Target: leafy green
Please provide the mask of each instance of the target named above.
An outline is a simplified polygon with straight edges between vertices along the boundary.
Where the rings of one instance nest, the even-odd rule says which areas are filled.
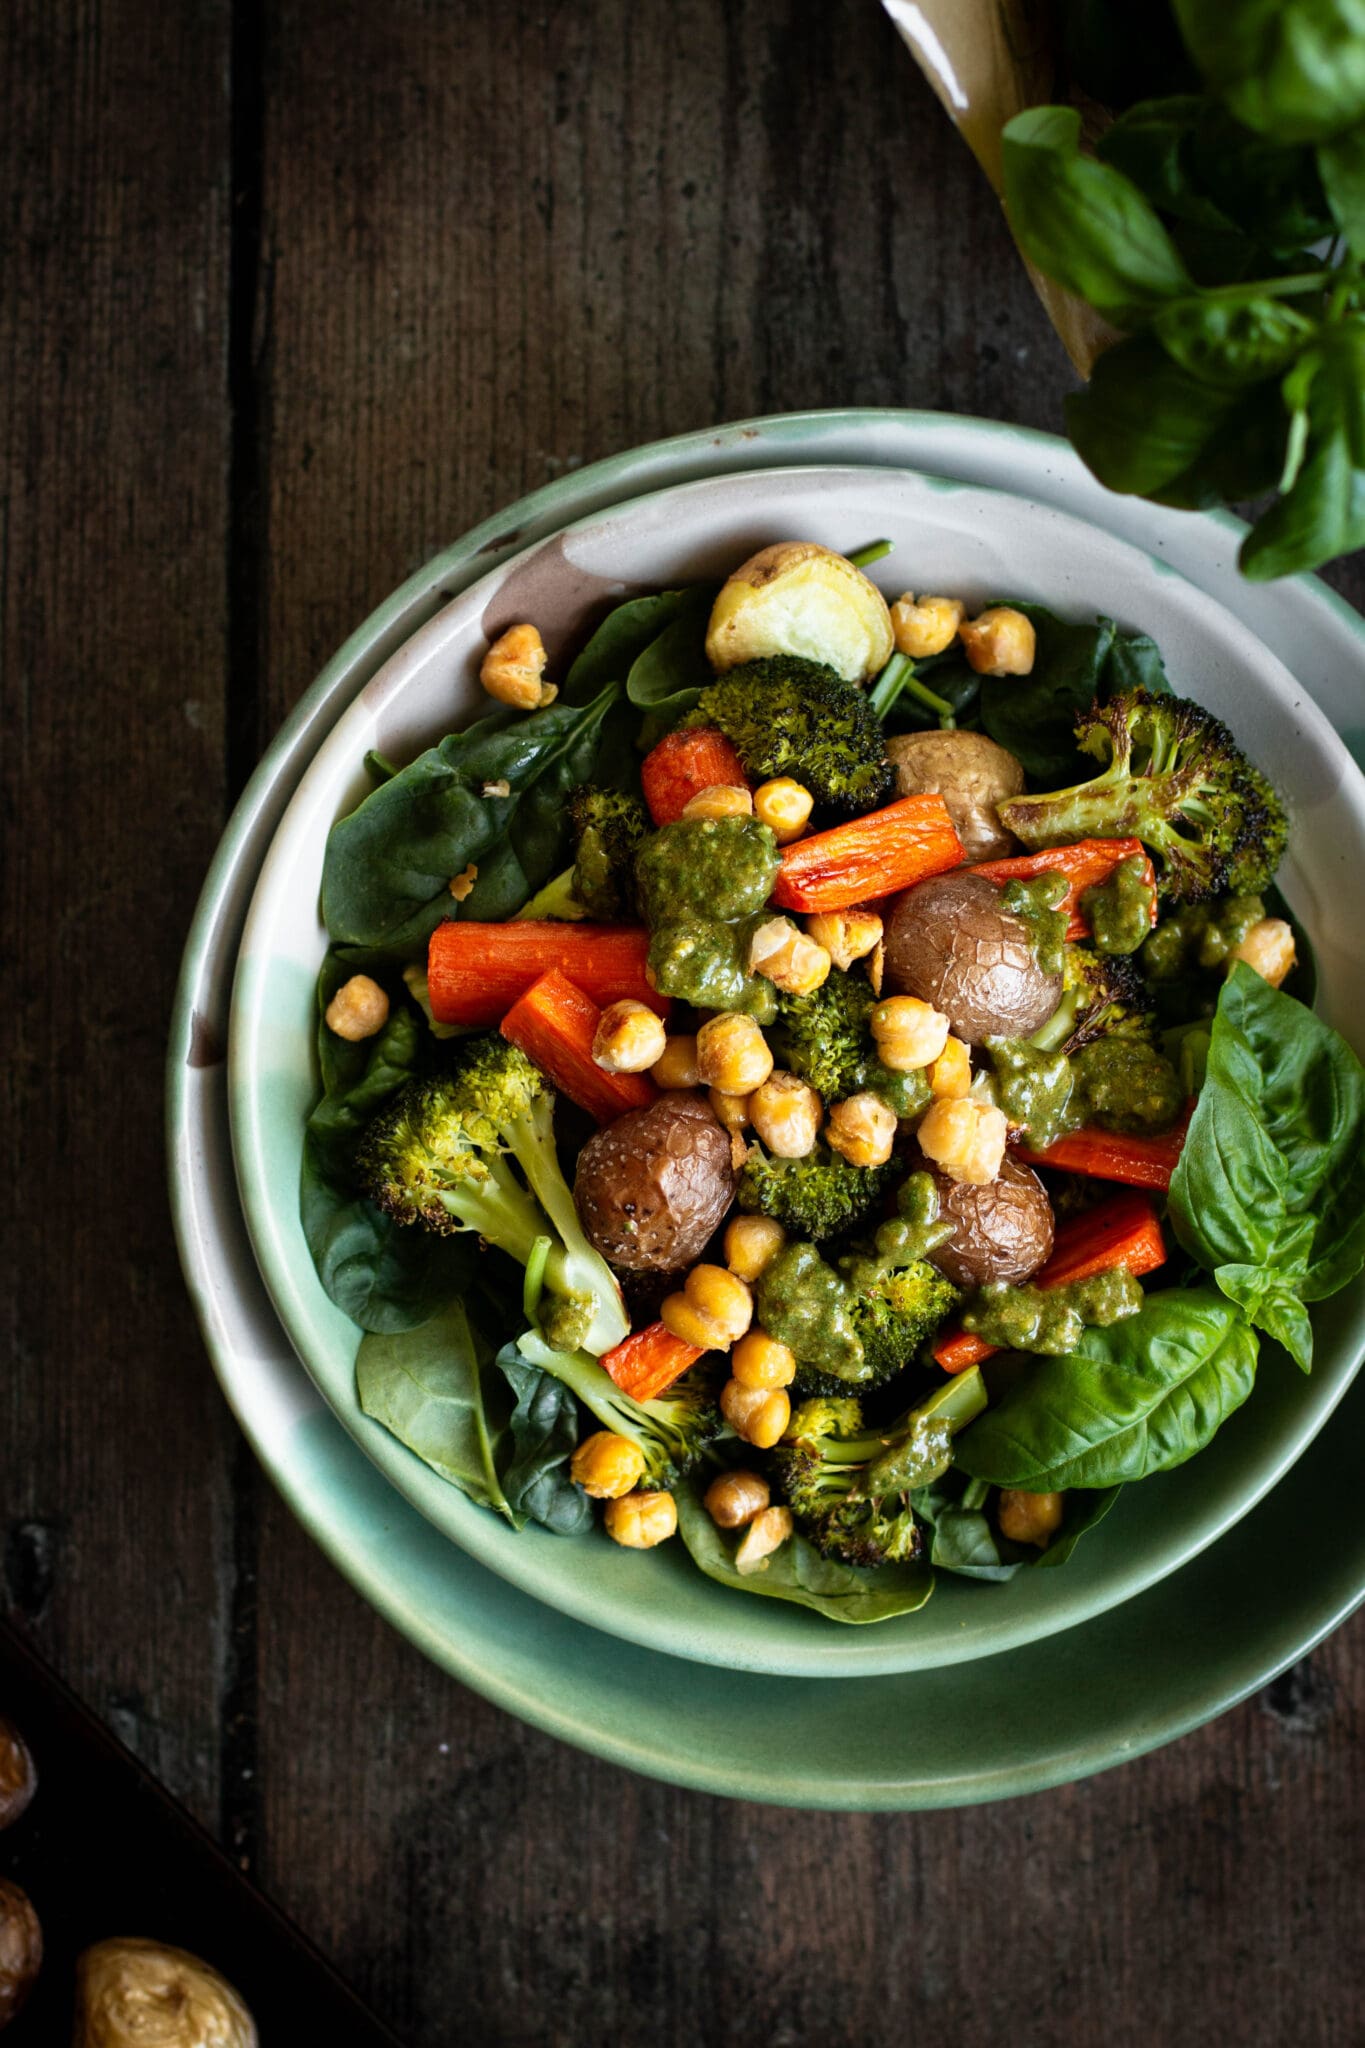
[[[715,587],[707,584],[675,594],[680,600],[675,613],[663,630],[639,653],[629,669],[627,684],[628,702],[660,719],[678,720],[694,707],[700,691],[714,680],[705,652],[706,629],[715,597]]]
[[[376,789],[329,833],[322,882],[322,913],[333,941],[375,949],[396,958],[415,957],[439,922],[454,916],[496,921],[508,918],[564,864],[568,795],[586,781],[616,785],[629,770],[630,755],[612,713],[623,700],[620,686],[613,683],[584,707],[559,702],[525,715],[505,708],[446,738]],[[449,893],[449,882],[472,864],[479,870],[473,892],[458,905]],[[486,786],[506,782],[508,795],[485,795]]]
[[[804,1538],[796,1534],[768,1559],[766,1568],[747,1576],[739,1573],[732,1559],[738,1538],[716,1527],[691,1483],[675,1489],[680,1535],[693,1562],[707,1576],[735,1590],[784,1600],[807,1607],[833,1620],[853,1624],[873,1623],[920,1609],[933,1590],[933,1572],[924,1564],[889,1565],[867,1573],[822,1557]]]
[[[1260,133],[1287,142],[1325,141],[1365,119],[1365,4],[1360,0],[1174,0],[1176,17],[1193,60],[1241,121]]]
[[[463,1300],[451,1301],[420,1329],[390,1335],[368,1334],[363,1338],[356,1359],[357,1392],[363,1412],[383,1425],[440,1476],[455,1485],[478,1505],[493,1508],[519,1528],[527,1515],[513,1507],[499,1479],[498,1465],[509,1445],[505,1390],[493,1367],[491,1348],[471,1323]]]
[[[584,1490],[569,1478],[569,1464],[578,1440],[578,1408],[571,1391],[550,1373],[526,1361],[514,1340],[503,1345],[495,1361],[517,1400],[508,1422],[515,1451],[500,1480],[511,1509],[562,1536],[583,1534],[592,1524],[592,1509]]]
[[[936,1568],[974,1579],[1003,1583],[1028,1567],[1058,1568],[1069,1560],[1082,1536],[1104,1519],[1116,1501],[1121,1488],[1071,1491],[1063,1496],[1063,1521],[1060,1529],[1045,1549],[1010,1542],[995,1528],[985,1510],[991,1488],[976,1479],[963,1484],[963,1475],[955,1469],[932,1486],[918,1490],[911,1496],[914,1513],[931,1528],[930,1563]]]
[[[1312,1331],[1304,1304],[1336,1293],[1365,1265],[1365,1070],[1344,1040],[1296,1000],[1271,987],[1244,964],[1237,964],[1222,989],[1213,1025],[1206,1076],[1170,1190],[1170,1217],[1179,1241],[1257,1325],[1279,1340],[1306,1371],[1312,1364]]]
[[[1317,155],[1318,167],[1327,200],[1336,224],[1357,261],[1365,260],[1365,123],[1319,148]]]
[[[1302,360],[1300,368],[1307,373],[1305,458],[1297,476],[1276,505],[1263,516],[1243,544],[1239,558],[1244,573],[1256,581],[1297,572],[1365,545],[1365,314],[1357,314],[1324,332],[1319,347]]]
[[[563,702],[572,706],[586,706],[612,683],[624,685],[635,662],[675,618],[686,609],[694,594],[685,588],[629,599],[608,613],[569,668],[560,694]]]
[[[1033,785],[1050,788],[1068,782],[1080,761],[1074,733],[1076,718],[1091,706],[1137,684],[1160,691],[1170,690],[1158,648],[1148,635],[1123,633],[1112,619],[1102,617],[1090,623],[1066,621],[1041,604],[1013,598],[1005,600],[1033,621],[1038,643],[1033,670],[1027,677],[985,678],[981,690],[981,721],[987,733],[1020,760]]]
[[[1138,1314],[1109,1326],[1088,1328],[1074,1353],[1032,1361],[1005,1389],[1002,1398],[957,1439],[956,1462],[963,1472],[997,1485],[1037,1492],[1116,1486],[1177,1466],[1204,1449],[1224,1420],[1249,1396],[1254,1382],[1259,1341],[1235,1305],[1211,1289],[1181,1289],[1151,1294]]]

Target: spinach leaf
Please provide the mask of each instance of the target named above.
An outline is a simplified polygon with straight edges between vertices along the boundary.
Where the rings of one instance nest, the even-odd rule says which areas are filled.
[[[1042,605],[1011,599],[1010,603],[1032,620],[1038,640],[1034,668],[1027,677],[983,678],[980,701],[982,722],[988,735],[1017,756],[1035,787],[1062,786],[1073,778],[1077,757],[1074,730],[1075,719],[1100,693],[1117,630],[1112,619],[1085,624],[1062,620]]]
[[[501,1474],[501,1486],[512,1510],[562,1536],[582,1535],[592,1524],[592,1507],[584,1490],[569,1478],[568,1466],[578,1439],[578,1407],[570,1390],[548,1372],[526,1361],[514,1340],[503,1345],[495,1361],[517,1400],[509,1424],[514,1447],[513,1456]]]
[[[933,1567],[971,1578],[995,1582],[1006,1582],[1022,1569],[1035,1567],[1056,1568],[1067,1562],[1084,1534],[1101,1522],[1117,1500],[1121,1487],[1098,1490],[1076,1490],[1063,1495],[1063,1525],[1046,1549],[1014,1543],[1003,1537],[986,1515],[984,1495],[989,1498],[990,1489],[976,1480],[963,1487],[961,1473],[953,1471],[934,1486],[917,1491],[911,1497],[914,1513],[932,1529],[930,1560]]]
[[[1152,694],[1172,693],[1159,647],[1147,633],[1128,633],[1116,628],[1106,664],[1103,695],[1107,698],[1141,688]]]
[[[1359,261],[1365,258],[1365,124],[1321,146],[1317,154],[1319,172],[1333,217],[1353,256]]]
[[[610,683],[624,684],[636,660],[684,608],[694,593],[685,588],[631,599],[615,607],[602,622],[569,668],[561,693],[564,704],[585,705],[597,697]]]
[[[732,1558],[736,1540],[718,1529],[704,1507],[699,1492],[686,1483],[675,1490],[681,1538],[693,1562],[707,1576],[735,1590],[794,1602],[839,1622],[869,1624],[920,1609],[931,1595],[934,1578],[930,1567],[920,1564],[884,1566],[873,1572],[860,1571],[821,1557],[802,1535],[796,1535],[768,1560],[767,1569],[744,1577],[736,1569]]]
[[[1174,0],[1176,17],[1188,49],[1199,69],[1242,122],[1262,135],[1288,142],[1324,142],[1365,118],[1365,11],[1360,0]]]
[[[1072,108],[1043,106],[1016,115],[1003,130],[1003,164],[1006,205],[1013,231],[1026,256],[1040,269],[1119,322],[1129,325],[1167,300],[1188,294],[1193,284],[1164,224],[1137,186],[1111,166],[1080,154],[1080,115]]]
[[[367,1334],[362,1340],[356,1359],[357,1392],[363,1412],[384,1426],[428,1465],[479,1505],[500,1511],[516,1528],[522,1526],[526,1514],[511,1503],[499,1479],[498,1468],[508,1449],[506,1389],[493,1368],[491,1347],[470,1320],[464,1301],[455,1299],[420,1329],[392,1335]]]
[[[1006,1387],[1001,1399],[956,1439],[956,1461],[961,1471],[994,1484],[1033,1491],[1108,1488],[1178,1466],[1204,1448],[1225,1419],[1248,1397],[1254,1381],[1259,1341],[1236,1307],[1211,1289],[1154,1292],[1137,1315],[1103,1328],[1087,1328],[1077,1349],[1067,1356],[1039,1358]]]
[[[1308,570],[1332,557],[1365,545],[1365,314],[1355,314],[1323,328],[1318,346],[1296,368],[1295,377],[1303,373],[1306,436],[1302,465],[1279,501],[1259,520],[1243,544],[1238,557],[1243,573],[1255,581]]]
[[[694,706],[701,689],[714,679],[705,652],[706,628],[714,602],[715,586],[698,586],[678,594],[682,600],[673,618],[636,658],[627,677],[627,695],[630,703],[638,708],[676,721]]]
[[[565,808],[568,792],[596,775],[600,757],[610,749],[615,771],[621,766],[612,713],[621,696],[620,685],[611,685],[585,707],[557,703],[528,714],[502,709],[432,747],[370,795],[329,833],[322,883],[323,918],[334,941],[368,947],[397,959],[418,955],[434,927],[451,916],[499,921],[508,918],[562,865],[567,831]],[[473,863],[480,871],[472,894],[457,905],[449,893],[449,882]],[[507,796],[484,795],[485,785],[505,782]]]
[[[1306,1371],[1312,1364],[1312,1331],[1303,1303],[1326,1298],[1348,1283],[1365,1265],[1365,1070],[1344,1040],[1298,1002],[1238,963],[1222,989],[1213,1025],[1206,1076],[1170,1190],[1170,1217],[1179,1241],[1257,1325],[1276,1337]]]

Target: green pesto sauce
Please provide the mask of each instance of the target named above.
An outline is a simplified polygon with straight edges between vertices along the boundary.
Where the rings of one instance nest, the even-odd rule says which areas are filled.
[[[1173,982],[1196,970],[1210,971],[1222,966],[1254,925],[1265,916],[1265,905],[1258,895],[1234,895],[1208,902],[1188,905],[1165,917],[1143,943],[1141,968],[1153,982]]]
[[[785,1246],[764,1269],[758,1281],[756,1301],[759,1325],[771,1336],[788,1346],[800,1363],[856,1384],[869,1377],[862,1344],[852,1323],[850,1290],[812,1245],[799,1243]]]
[[[1064,877],[1056,873],[1045,873],[1031,880],[1012,879],[1006,886],[1003,895],[1003,907],[1023,923],[1040,969],[1048,975],[1062,972],[1065,960],[1065,941],[1068,919],[1061,907],[1066,901],[1069,888]]]
[[[1126,955],[1135,952],[1151,934],[1156,908],[1156,890],[1147,873],[1147,862],[1142,855],[1133,855],[1120,862],[1107,882],[1087,888],[1080,897],[1080,909],[1090,922],[1096,950],[1113,955]]]
[[[996,1102],[1010,1123],[1026,1127],[1030,1145],[1040,1151],[1085,1119],[1071,1113],[1075,1088],[1072,1064],[1061,1051],[1046,1052],[1023,1040],[989,1037],[984,1043],[992,1064]]]
[[[955,1225],[941,1218],[937,1188],[931,1174],[922,1171],[909,1174],[897,1195],[897,1216],[880,1225],[875,1235],[875,1244],[879,1260],[884,1264],[905,1265],[928,1259],[931,1253],[955,1234]]]
[[[694,915],[656,926],[651,935],[646,972],[653,987],[661,993],[700,1008],[749,1014],[761,1025],[771,1024],[777,1015],[777,992],[771,980],[747,971],[748,952],[753,930],[761,919],[751,918],[732,924]]]
[[[962,1316],[965,1329],[1000,1347],[1050,1355],[1063,1355],[1075,1350],[1087,1326],[1108,1326],[1138,1312],[1144,1300],[1139,1282],[1124,1269],[1120,1268],[1052,1288],[989,1282]]]
[[[778,869],[778,849],[772,830],[751,816],[707,820],[684,820],[666,825],[646,840],[636,859],[637,888],[645,921],[652,928],[693,917],[730,922],[753,915],[765,907]]]
[[[1143,1040],[1111,1033],[1084,1047],[1069,1059],[1061,1051],[1045,1051],[1021,1040],[990,1038],[984,1042],[992,1064],[994,1097],[1010,1123],[1026,1128],[1030,1148],[1041,1151],[1069,1132],[1092,1124],[1114,1133],[1148,1133],[1168,1128],[1180,1115],[1187,1092],[1173,1063]]]

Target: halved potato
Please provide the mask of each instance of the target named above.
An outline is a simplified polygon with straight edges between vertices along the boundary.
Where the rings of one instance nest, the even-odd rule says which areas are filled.
[[[812,542],[784,542],[762,549],[733,573],[718,595],[708,626],[706,653],[717,674],[756,659],[784,654],[826,664],[850,682],[864,682],[883,669],[894,648],[893,630],[888,605],[874,584],[847,559]]]

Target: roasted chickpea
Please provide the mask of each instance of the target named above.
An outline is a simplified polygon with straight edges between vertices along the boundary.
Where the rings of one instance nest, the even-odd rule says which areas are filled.
[[[557,694],[556,687],[542,682],[547,655],[541,636],[533,624],[523,623],[511,626],[487,649],[480,670],[480,681],[486,692],[498,701],[524,712],[540,708],[552,701]]]
[[[709,1091],[709,1101],[715,1115],[725,1129],[733,1136],[743,1131],[749,1124],[751,1095],[733,1094],[714,1088]]]
[[[822,1104],[816,1091],[795,1075],[785,1071],[777,1070],[748,1098],[749,1118],[759,1139],[772,1155],[784,1158],[804,1158],[814,1149],[822,1119]]]
[[[756,1282],[766,1266],[786,1242],[786,1233],[782,1225],[773,1218],[759,1215],[734,1217],[727,1226],[724,1237],[724,1251],[728,1266],[739,1278],[751,1285]]]
[[[940,1098],[933,1102],[919,1124],[916,1135],[923,1155],[952,1180],[973,1185],[988,1185],[997,1179],[1004,1159],[1008,1129],[1004,1114],[995,1106],[968,1098]]]
[[[917,601],[908,591],[891,608],[891,618],[897,651],[913,659],[924,659],[945,651],[953,642],[966,615],[966,606],[959,600],[925,595]]]
[[[1063,1495],[1057,1492],[1039,1493],[1006,1489],[1000,1492],[997,1510],[998,1525],[1002,1535],[1012,1542],[1045,1548],[1061,1525],[1064,1509]]]
[[[788,1394],[782,1389],[766,1390],[746,1387],[733,1378],[722,1389],[720,1399],[722,1414],[738,1436],[756,1448],[769,1449],[780,1440],[790,1420],[791,1408]]]
[[[1296,964],[1296,950],[1292,928],[1286,921],[1275,918],[1265,918],[1253,924],[1229,956],[1229,970],[1233,961],[1242,960],[1273,987],[1279,987]]]
[[[639,1484],[645,1473],[645,1457],[638,1445],[614,1432],[599,1431],[584,1439],[574,1451],[570,1464],[570,1478],[593,1498],[616,1499],[628,1493]]]
[[[655,1547],[672,1536],[677,1530],[677,1508],[673,1496],[665,1491],[636,1491],[608,1502],[604,1516],[604,1525],[610,1538],[623,1547],[645,1549]]]
[[[691,1268],[682,1290],[665,1298],[660,1313],[664,1325],[673,1335],[704,1350],[728,1350],[749,1327],[753,1312],[753,1296],[747,1284],[725,1267],[704,1263]]]
[[[751,1017],[739,1013],[725,1012],[707,1020],[697,1032],[697,1063],[699,1079],[703,1085],[731,1094],[746,1095],[768,1078],[773,1069],[773,1057],[759,1027]]]
[[[770,1490],[767,1480],[757,1473],[742,1468],[719,1474],[709,1485],[703,1498],[704,1504],[715,1525],[724,1529],[742,1528],[769,1506]]]
[[[744,1576],[766,1569],[770,1558],[794,1534],[794,1520],[790,1509],[782,1506],[769,1507],[762,1511],[750,1521],[736,1550],[734,1560],[737,1571]]]
[[[929,1069],[929,1081],[934,1098],[961,1099],[969,1094],[972,1080],[970,1050],[963,1041],[950,1035],[947,1039],[942,1051]]]
[[[359,1042],[376,1035],[386,1024],[390,1009],[389,998],[381,987],[367,974],[355,974],[337,990],[325,1012],[325,1023],[334,1034],[350,1042]]]
[[[898,1121],[894,1110],[874,1094],[867,1092],[857,1094],[834,1106],[829,1113],[826,1132],[828,1143],[853,1166],[866,1167],[884,1164],[891,1157]]]
[[[731,1368],[733,1378],[744,1387],[770,1390],[790,1386],[795,1377],[797,1361],[790,1348],[761,1329],[751,1329],[737,1344],[732,1355]]]
[[[806,933],[830,955],[833,965],[846,972],[857,960],[870,954],[883,937],[883,921],[878,913],[856,909],[814,914],[806,918]]]
[[[698,1086],[700,1077],[697,1068],[697,1042],[694,1034],[675,1034],[666,1037],[663,1051],[650,1070],[656,1085],[664,1090],[692,1089]]]
[[[1026,615],[1011,607],[990,607],[973,621],[959,625],[959,634],[969,664],[976,673],[990,676],[1027,675],[1033,670],[1036,652],[1036,631]]]
[[[592,1057],[595,1064],[609,1072],[638,1073],[654,1067],[666,1050],[666,1035],[662,1021],[654,1011],[638,1000],[626,998],[609,1005],[600,1015],[593,1038]]]
[[[893,996],[878,1003],[871,1013],[870,1024],[880,1060],[887,1068],[901,1072],[916,1071],[932,1065],[943,1052],[949,1037],[949,1019],[930,1004],[915,997]]]
[[[750,943],[748,964],[751,972],[764,976],[785,992],[800,995],[812,993],[828,978],[831,966],[830,954],[788,918],[779,916],[767,920],[754,931]]]
[[[688,800],[681,814],[684,821],[709,820],[752,815],[756,807],[755,799],[747,788],[731,785],[718,784],[707,787]]]
[[[753,795],[753,813],[771,830],[779,846],[791,843],[803,833],[809,821],[813,807],[812,793],[790,777],[780,777],[762,784]]]

